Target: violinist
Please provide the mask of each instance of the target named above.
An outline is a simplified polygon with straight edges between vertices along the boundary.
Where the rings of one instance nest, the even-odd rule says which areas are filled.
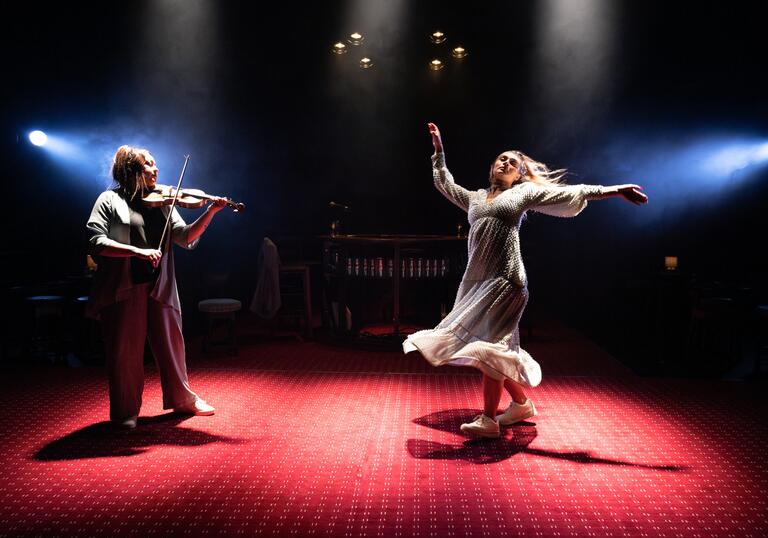
[[[192,250],[216,213],[226,205],[227,199],[213,196],[205,212],[191,224],[186,224],[174,207],[169,206],[153,207],[142,202],[143,197],[156,189],[158,168],[154,158],[147,150],[124,145],[119,148],[114,157],[112,172],[115,187],[102,193],[96,201],[87,224],[90,235],[89,250],[98,263],[88,307],[88,315],[101,320],[109,382],[110,418],[118,428],[135,429],[141,405],[144,379],[143,364],[145,344],[147,339],[159,372],[163,397],[163,408],[194,415],[213,415],[215,409],[191,390],[187,375],[180,306],[175,277],[172,244]]]

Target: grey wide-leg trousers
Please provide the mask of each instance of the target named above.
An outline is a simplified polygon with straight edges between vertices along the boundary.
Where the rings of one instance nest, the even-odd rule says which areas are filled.
[[[148,283],[135,286],[126,299],[104,308],[101,312],[102,327],[109,383],[110,415],[111,420],[121,420],[138,415],[141,406],[144,381],[144,351],[147,338],[158,368],[161,382],[164,409],[179,407],[194,402],[198,397],[189,387],[185,358],[185,347],[182,332],[180,312],[149,297],[152,284]]]

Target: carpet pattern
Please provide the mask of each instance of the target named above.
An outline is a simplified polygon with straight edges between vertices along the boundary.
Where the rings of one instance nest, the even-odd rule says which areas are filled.
[[[378,352],[370,356],[352,350],[297,343],[247,348],[236,359],[196,360],[190,374],[192,388],[218,408],[214,417],[185,417],[163,412],[158,375],[149,367],[139,428],[123,435],[109,429],[105,382],[99,368],[3,371],[0,424],[0,536],[134,536],[138,535],[315,536],[765,536],[768,531],[768,439],[765,404],[757,404],[759,387],[738,383],[633,378],[614,365],[604,370],[621,375],[551,376],[531,393],[540,415],[505,430],[500,440],[471,440],[459,434],[458,426],[480,411],[480,377],[455,367],[433,371],[404,361],[397,353]],[[324,356],[337,358],[333,368],[319,368],[316,361]]]

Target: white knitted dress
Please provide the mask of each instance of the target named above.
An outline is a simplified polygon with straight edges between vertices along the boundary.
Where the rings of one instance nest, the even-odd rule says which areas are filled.
[[[503,192],[489,203],[486,189],[470,191],[456,184],[446,166],[444,153],[432,156],[434,182],[438,190],[457,206],[468,212],[469,229],[467,266],[458,290],[454,307],[435,329],[418,331],[403,342],[404,353],[418,350],[432,365],[439,366],[445,364],[476,367],[494,379],[508,378],[529,387],[536,387],[541,380],[541,366],[520,346],[518,325],[528,298],[526,276],[519,243],[519,229],[525,212],[530,210],[561,217],[577,216],[586,206],[588,199],[603,193],[603,187],[590,185],[544,186],[530,182],[521,182]]]

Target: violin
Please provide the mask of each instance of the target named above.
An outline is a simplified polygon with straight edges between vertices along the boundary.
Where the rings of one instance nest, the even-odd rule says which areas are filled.
[[[159,207],[167,205],[173,205],[175,200],[175,205],[186,208],[195,209],[201,207],[214,198],[214,196],[210,195],[199,189],[187,189],[189,188],[178,189],[174,186],[162,185],[156,185],[154,190],[142,197],[143,204],[148,207]],[[242,212],[245,208],[245,204],[226,198],[226,205],[232,208],[234,212]]]
[[[164,241],[166,236],[173,213],[173,209],[178,205],[189,208],[198,208],[215,197],[197,189],[182,189],[181,187],[190,156],[186,155],[177,186],[176,187],[160,185],[156,185],[153,191],[142,197],[142,201],[146,206],[155,207],[169,205],[170,209],[167,214],[165,225],[159,243],[158,250],[163,250]],[[226,197],[226,204],[231,207],[236,212],[242,211],[245,207],[244,204],[234,202]]]

